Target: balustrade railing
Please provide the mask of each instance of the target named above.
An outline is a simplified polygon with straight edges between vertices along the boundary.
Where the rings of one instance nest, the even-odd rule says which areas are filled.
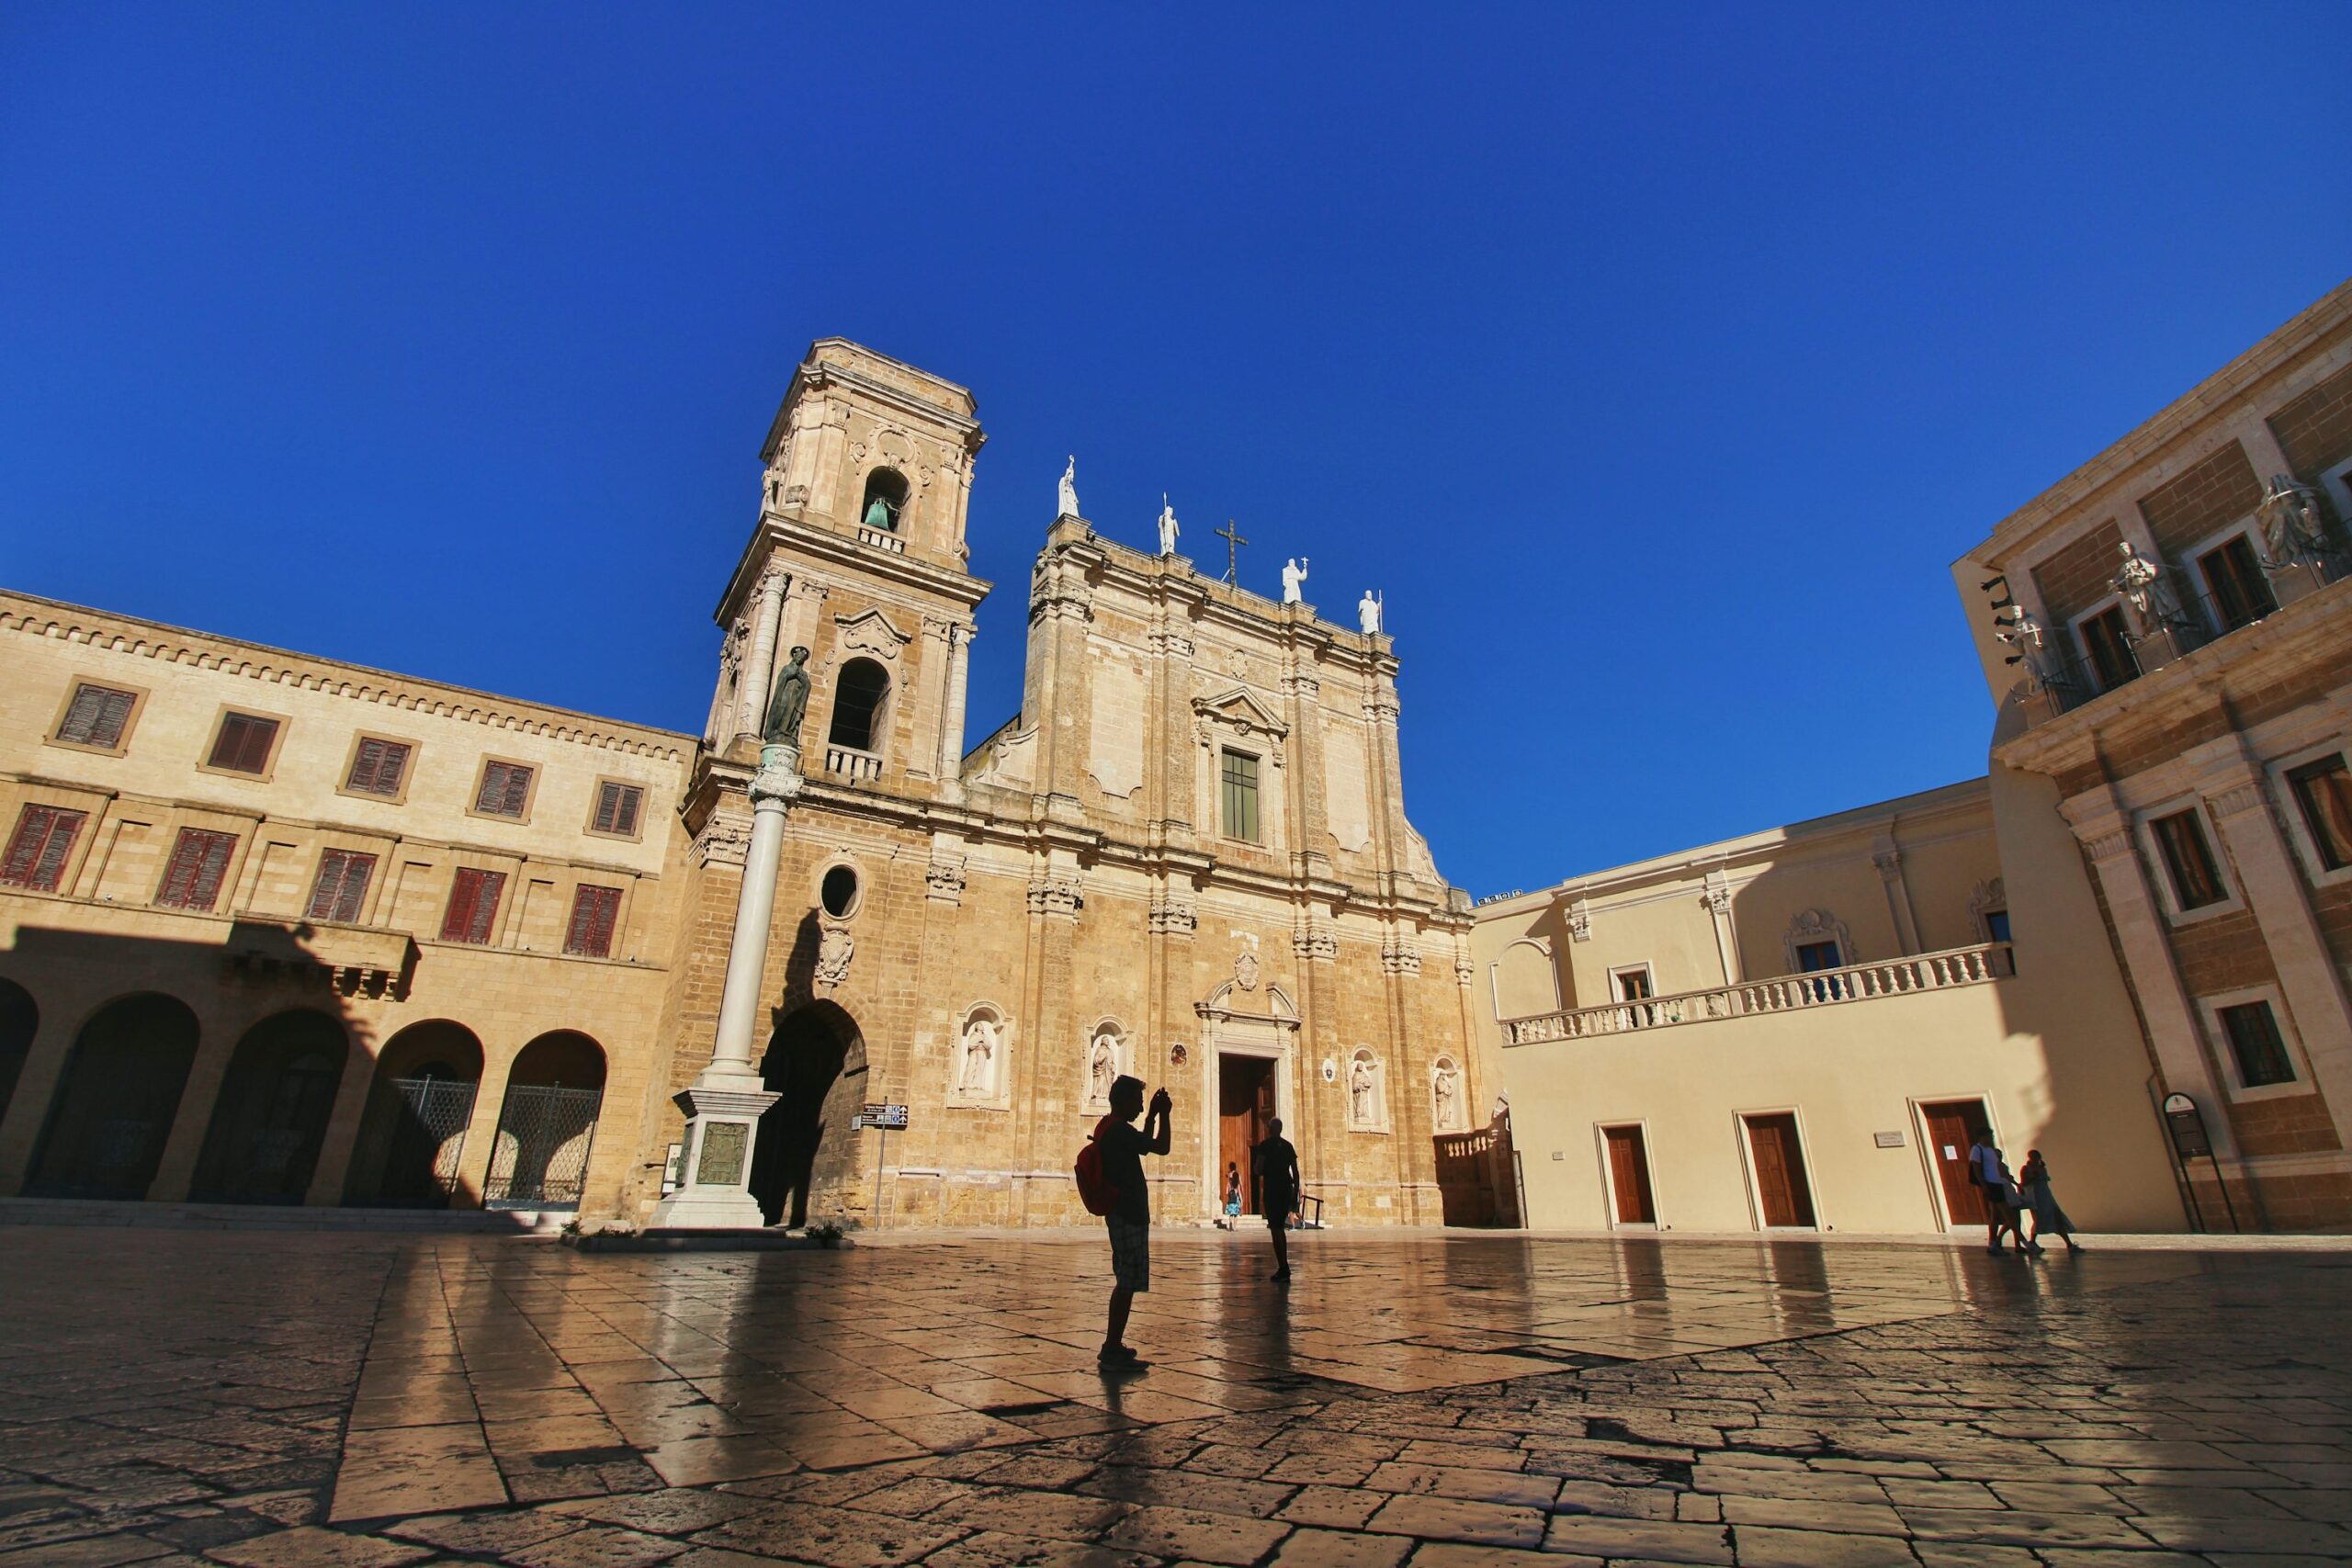
[[[2013,953],[2007,943],[1990,943],[1799,975],[1785,976],[1657,998],[1636,999],[1505,1021],[1507,1044],[1515,1045],[1614,1035],[1651,1029],[1788,1011],[1984,984],[2015,974]]]
[[[836,744],[828,744],[826,750],[826,772],[842,782],[854,784],[878,780],[882,773],[882,759],[874,753]]]
[[[860,542],[894,553],[904,555],[906,547],[902,539],[894,533],[866,527],[861,525],[855,531]]]

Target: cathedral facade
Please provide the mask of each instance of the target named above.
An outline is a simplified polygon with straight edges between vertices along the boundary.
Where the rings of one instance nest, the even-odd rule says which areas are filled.
[[[1468,900],[1446,885],[1403,811],[1391,643],[1097,535],[1068,490],[1032,570],[1022,710],[967,750],[967,652],[988,583],[970,573],[966,507],[982,435],[966,389],[842,340],[819,341],[797,372],[766,442],[757,523],[720,599],[714,691],[701,736],[652,730],[18,595],[2,603],[0,807],[11,827],[0,888],[0,1195],[551,1209],[641,1224],[676,1175],[681,1091],[709,1060],[750,832],[749,792],[772,681],[797,648],[813,679],[763,979],[758,1070],[778,1099],[758,1124],[751,1185],[774,1219],[996,1226],[1082,1220],[1068,1170],[1114,1076],[1131,1072],[1175,1095],[1177,1145],[1154,1177],[1162,1217],[1204,1220],[1222,1206],[1225,1173],[1279,1115],[1329,1222],[1418,1223],[1508,1211],[1487,1124],[1498,1086],[1472,1051]],[[857,1125],[878,1104],[907,1107],[903,1131]]]

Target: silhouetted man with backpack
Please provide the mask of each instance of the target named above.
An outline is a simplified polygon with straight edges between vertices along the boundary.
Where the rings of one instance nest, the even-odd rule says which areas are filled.
[[[1149,1201],[1141,1163],[1144,1153],[1165,1156],[1171,1146],[1170,1098],[1164,1088],[1153,1094],[1145,1125],[1139,1130],[1133,1123],[1145,1110],[1143,1081],[1125,1074],[1114,1080],[1107,1095],[1112,1111],[1102,1119],[1077,1166],[1080,1196],[1091,1212],[1103,1213],[1112,1248],[1114,1285],[1110,1297],[1106,1338],[1098,1355],[1098,1366],[1108,1371],[1140,1370],[1145,1364],[1123,1340],[1135,1294],[1149,1290]]]
[[[1282,1135],[1282,1122],[1278,1117],[1269,1123],[1269,1136],[1251,1152],[1252,1167],[1258,1181],[1260,1204],[1269,1225],[1277,1268],[1270,1277],[1276,1281],[1287,1281],[1291,1277],[1287,1251],[1287,1231],[1293,1213],[1297,1209],[1301,1185],[1295,1147]]]

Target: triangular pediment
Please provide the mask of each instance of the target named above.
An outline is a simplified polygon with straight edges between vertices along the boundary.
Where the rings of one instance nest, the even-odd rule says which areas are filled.
[[[1279,737],[1286,734],[1287,727],[1277,716],[1259,702],[1246,688],[1236,686],[1218,695],[1194,698],[1193,705],[1197,716],[1225,723],[1246,732],[1254,730]]]

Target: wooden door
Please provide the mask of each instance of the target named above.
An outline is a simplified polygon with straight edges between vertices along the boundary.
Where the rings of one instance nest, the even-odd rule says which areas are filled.
[[[1988,1219],[1981,1191],[1968,1180],[1968,1152],[1976,1135],[1990,1127],[1982,1100],[1972,1100],[1922,1106],[1922,1115],[1944,1199],[1949,1224],[1953,1226],[1984,1224]]]
[[[1793,1114],[1785,1112],[1746,1117],[1760,1205],[1767,1227],[1809,1227],[1815,1223]]]
[[[1243,1056],[1221,1056],[1219,1063],[1219,1151],[1216,1187],[1216,1204],[1222,1213],[1227,1165],[1238,1165],[1241,1175],[1243,1211],[1253,1215],[1261,1212],[1250,1156],[1257,1144],[1268,1136],[1274,1111],[1273,1060]]]
[[[1637,1126],[1605,1128],[1616,1219],[1619,1224],[1655,1224],[1655,1214],[1643,1130]]]

